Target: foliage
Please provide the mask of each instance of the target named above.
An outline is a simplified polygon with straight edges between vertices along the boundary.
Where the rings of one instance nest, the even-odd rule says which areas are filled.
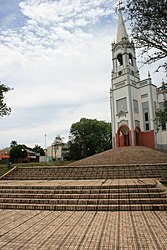
[[[25,162],[27,157],[27,151],[32,151],[36,153],[40,153],[41,156],[44,156],[45,154],[44,149],[40,148],[42,147],[38,145],[35,145],[35,147],[33,149],[23,144],[17,144],[17,142],[15,140],[10,143],[11,150],[10,148],[10,158],[13,163],[21,162]]]
[[[10,90],[11,90],[9,87],[4,85],[5,84],[0,84],[0,117],[6,116],[10,115],[11,111],[11,109],[9,106],[8,108],[5,102],[4,104],[4,94],[8,92]]]
[[[17,144],[17,143],[14,139],[12,142],[11,140],[10,146],[11,148],[16,146]]]
[[[158,130],[160,126],[162,129],[166,129],[167,115],[167,100],[165,100],[163,105],[163,109],[161,110],[160,108],[156,113],[156,115],[155,122],[156,123]]]
[[[10,158],[12,162],[12,163],[21,162],[24,160],[22,159],[26,159],[27,153],[27,147],[24,145],[18,144],[16,145],[11,147],[10,152]]]
[[[69,147],[69,151],[70,159],[76,160],[84,158],[95,154],[109,149],[111,148],[111,124],[107,122],[103,121],[99,121],[96,119],[91,119],[82,118],[79,122],[72,124],[71,129],[70,127]]]
[[[150,64],[166,57],[167,55],[167,15],[166,0],[151,0],[153,1],[145,0],[127,0],[127,8],[129,20],[131,20],[132,32],[132,36],[134,39],[138,48],[143,48],[142,53],[143,55],[146,54],[145,62]],[[167,62],[161,64],[159,67],[164,67],[164,70],[167,71]]]
[[[36,144],[34,148],[32,148],[32,151],[40,154],[40,156],[45,156],[45,152],[43,148],[40,147],[42,146],[37,145]]]

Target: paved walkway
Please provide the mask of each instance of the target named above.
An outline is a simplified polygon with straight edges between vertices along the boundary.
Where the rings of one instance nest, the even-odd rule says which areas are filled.
[[[0,250],[17,250],[21,249],[30,250],[45,250],[49,249],[58,250],[64,250],[69,249],[74,250],[79,249],[100,250],[114,250],[129,249],[127,250],[144,249],[165,250],[167,247],[167,211],[151,211],[119,212],[66,212],[46,211],[42,212],[38,211],[10,210],[0,210]]]
[[[0,180],[0,186],[29,186],[27,187],[32,186],[65,186],[89,186],[112,186],[110,187],[117,185],[125,185],[129,186],[133,185],[137,186],[138,185],[155,184],[157,180],[155,179],[147,178],[142,179],[137,178],[139,179],[134,178],[136,179],[102,179],[82,180]]]
[[[107,211],[103,212],[91,211],[49,211],[17,210],[4,210],[0,209],[0,250],[67,250],[65,249],[73,250],[125,250],[141,250],[145,249],[158,250],[163,250],[167,249],[167,211],[125,211],[115,212]],[[67,186],[80,186],[118,185],[133,185],[155,183],[156,179],[132,179],[128,180],[79,180],[31,181],[0,181],[0,185],[11,186],[17,185],[18,186]]]

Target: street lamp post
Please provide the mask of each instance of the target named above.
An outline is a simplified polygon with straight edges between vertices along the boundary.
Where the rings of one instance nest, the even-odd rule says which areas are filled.
[[[47,153],[46,140],[47,135],[45,133],[45,156],[47,162]]]

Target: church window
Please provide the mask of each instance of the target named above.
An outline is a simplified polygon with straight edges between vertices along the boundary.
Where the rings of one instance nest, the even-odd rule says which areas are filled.
[[[142,100],[143,98],[147,98],[148,96],[148,94],[145,94],[141,95]]]
[[[118,67],[122,66],[123,64],[123,59],[122,54],[118,54],[117,59],[117,63]]]
[[[131,53],[129,53],[129,64],[133,66],[133,58]]]
[[[127,111],[127,101],[126,97],[118,100],[117,101],[117,112],[118,114],[121,110],[126,111]]]
[[[162,111],[164,111],[164,102],[160,102],[159,105],[159,109]]]
[[[145,103],[142,103],[143,114],[144,124],[144,130],[146,131],[150,130],[149,114],[149,111],[148,102],[143,102]]]
[[[140,121],[136,120],[135,121],[135,127],[140,127]]]
[[[139,113],[138,101],[134,99],[133,100],[134,113]]]
[[[157,109],[157,104],[154,100],[154,110],[156,113]]]
[[[149,123],[147,123],[145,124],[146,128],[146,131],[150,130],[149,129]]]
[[[164,111],[164,102],[160,102],[159,105],[159,109],[162,111]],[[166,130],[166,122],[162,122],[162,130]]]
[[[145,118],[145,122],[148,122],[149,121],[148,116],[148,112],[145,112],[144,114]]]

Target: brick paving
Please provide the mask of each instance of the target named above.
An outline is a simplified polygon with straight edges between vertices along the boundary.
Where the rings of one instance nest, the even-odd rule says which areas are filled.
[[[152,249],[156,250],[162,249],[166,249],[167,245],[167,211],[52,211],[5,209],[0,209],[0,250],[18,250],[22,249],[29,250],[64,250],[68,249],[75,250],[83,249],[96,250],[116,250],[127,249],[135,250]],[[98,188],[102,185],[107,191],[108,186],[117,187],[118,183],[123,189],[127,186],[137,188],[142,185],[143,189],[150,185],[155,185],[158,181],[154,179],[133,179],[115,180],[74,180],[30,181],[0,180],[0,186],[14,190],[14,187],[29,191],[29,187],[33,187],[35,192],[38,187],[39,189],[46,187],[46,191],[50,190],[53,185],[59,192],[63,188],[72,187],[70,188],[94,187]]]
[[[78,161],[73,162],[68,165],[72,166],[76,166],[93,165],[108,165],[121,164],[125,165],[126,164],[138,164],[136,165],[143,164],[153,164],[158,163],[156,164],[163,163],[167,163],[167,152],[142,146],[127,146],[125,147],[120,147],[109,150],[89,157],[83,159]]]
[[[42,211],[8,210],[0,210],[0,250],[17,250],[21,249],[30,250],[45,250],[49,249],[58,250],[67,250],[65,249],[77,250],[82,249],[97,250],[117,250],[126,249],[130,250],[141,249],[165,250],[167,246],[167,211],[150,211],[112,212],[85,212],[83,211],[79,212],[63,211],[65,212],[55,211]]]
[[[125,250],[137,250],[150,249],[152,250],[167,249],[167,190],[159,181],[161,177],[161,172],[167,167],[167,154],[154,150],[142,147],[125,147],[108,151],[71,164],[72,171],[68,172],[65,168],[56,169],[41,168],[40,174],[37,167],[34,171],[29,170],[29,175],[23,170],[14,172],[8,175],[9,180],[0,180],[0,249],[5,250],[64,250],[68,249],[75,250]],[[59,175],[52,175],[59,171]],[[99,211],[104,208],[105,211]]]

